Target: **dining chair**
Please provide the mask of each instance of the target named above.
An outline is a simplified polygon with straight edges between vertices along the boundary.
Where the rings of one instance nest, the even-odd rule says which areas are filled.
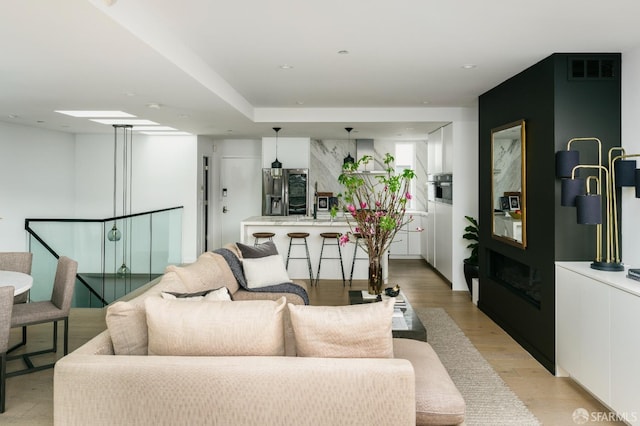
[[[5,399],[6,391],[5,380],[6,372],[7,354],[11,324],[11,320],[13,304],[14,286],[4,286],[0,288],[0,413],[5,412]]]
[[[30,358],[37,355],[57,352],[58,321],[63,321],[64,327],[64,355],[68,354],[68,319],[72,301],[78,264],[73,260],[62,255],[58,260],[51,298],[49,301],[40,301],[14,305],[11,320],[11,328],[24,327],[37,324],[51,322],[53,323],[53,347],[46,349],[8,357],[7,360],[12,360],[22,358],[28,368],[7,373],[6,378],[42,370],[53,367],[56,362],[40,366],[34,366]]]
[[[31,252],[0,252],[0,270],[19,272],[31,275],[33,255]],[[26,303],[28,300],[30,292],[27,291],[14,297],[14,304],[21,303]],[[9,349],[9,352],[16,349],[21,346],[25,345],[27,340],[27,327],[22,327],[22,341],[18,344]]]

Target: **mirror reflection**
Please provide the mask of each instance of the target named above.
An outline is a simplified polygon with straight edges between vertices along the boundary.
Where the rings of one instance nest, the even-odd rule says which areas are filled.
[[[495,238],[524,249],[526,245],[526,219],[525,164],[525,123],[523,119],[497,128],[492,129],[492,187],[493,221],[492,235]]]

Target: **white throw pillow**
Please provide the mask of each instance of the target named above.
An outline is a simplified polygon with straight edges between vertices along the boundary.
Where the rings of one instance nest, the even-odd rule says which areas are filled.
[[[390,298],[380,302],[376,302],[344,306],[316,306],[288,304],[291,322],[294,332],[297,355],[303,357],[364,358],[393,358],[392,321],[395,299]]]
[[[290,282],[290,278],[287,271],[283,260],[281,256],[278,254],[259,258],[247,258],[243,259],[242,263],[247,284],[250,289]]]
[[[148,328],[148,355],[190,356],[284,356],[284,325],[283,314],[287,299],[281,297],[278,301],[258,300],[227,302],[214,301],[203,303],[186,303],[176,300],[165,300],[161,298],[150,297],[145,300],[146,317]]]
[[[124,301],[119,301],[114,303],[107,308],[105,320],[111,337],[115,355],[147,355],[147,348],[148,342],[146,317],[145,312],[143,307]]]

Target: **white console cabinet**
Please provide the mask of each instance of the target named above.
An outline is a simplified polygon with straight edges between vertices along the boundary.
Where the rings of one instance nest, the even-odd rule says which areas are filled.
[[[590,262],[556,262],[556,375],[569,375],[630,424],[640,426],[640,393],[637,388],[640,381],[640,365],[638,358],[640,351],[640,334],[636,331],[640,320],[640,282],[626,278],[626,272],[604,272],[591,269]]]

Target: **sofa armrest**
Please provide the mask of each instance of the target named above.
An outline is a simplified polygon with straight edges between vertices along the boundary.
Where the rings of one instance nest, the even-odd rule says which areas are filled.
[[[410,361],[398,359],[354,359],[267,357],[191,357],[86,355],[73,353],[59,360],[54,371],[54,425],[112,425],[116,424],[157,425],[187,424],[192,425],[230,424],[239,425],[271,424],[294,425],[347,424],[378,424],[415,425],[415,380]]]

